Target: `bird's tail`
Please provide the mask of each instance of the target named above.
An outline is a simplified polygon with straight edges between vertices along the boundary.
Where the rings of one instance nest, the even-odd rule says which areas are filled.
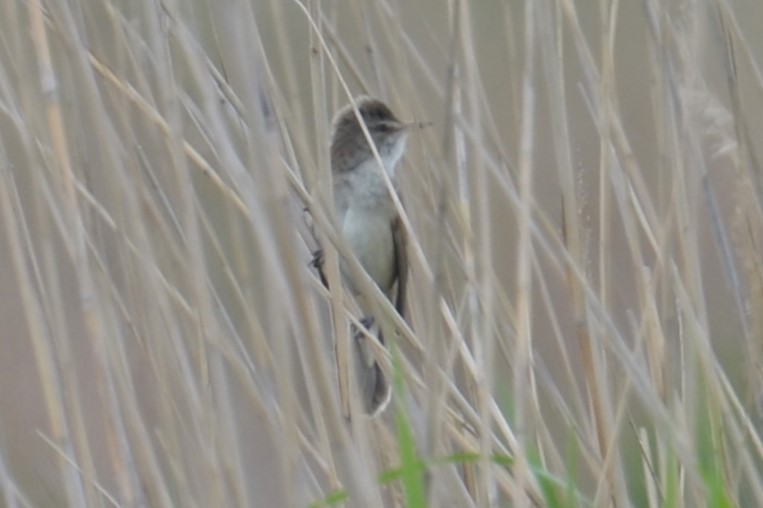
[[[359,394],[366,414],[372,417],[379,415],[389,403],[391,398],[391,385],[389,380],[376,359],[378,355],[374,353],[374,347],[385,344],[381,331],[372,317],[367,317],[361,320],[364,330],[353,327],[352,334],[355,347],[357,363],[356,378],[359,384]],[[370,342],[375,340],[377,344]]]

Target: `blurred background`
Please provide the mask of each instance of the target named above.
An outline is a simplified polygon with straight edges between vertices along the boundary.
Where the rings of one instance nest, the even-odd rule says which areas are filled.
[[[0,13],[0,506],[396,506],[521,506],[756,506],[762,504],[760,405],[763,284],[760,146],[763,118],[763,4],[751,1],[453,1],[432,0],[156,2],[7,2]],[[347,318],[340,290],[324,291],[308,264],[319,241],[330,250],[328,130],[334,112],[349,101],[348,93],[382,97],[401,119],[432,123],[409,139],[399,184],[412,242],[409,328],[398,337],[402,359],[388,364],[400,380],[393,405],[379,421],[343,419],[337,393],[333,324]],[[422,499],[404,478],[407,426],[426,469],[410,473],[424,486]]]

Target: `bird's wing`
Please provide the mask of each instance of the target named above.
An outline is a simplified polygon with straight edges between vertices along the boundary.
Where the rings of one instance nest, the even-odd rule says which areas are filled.
[[[407,238],[403,224],[398,216],[392,223],[392,229],[394,248],[397,277],[397,293],[393,303],[401,317],[405,318],[406,296],[408,273]]]

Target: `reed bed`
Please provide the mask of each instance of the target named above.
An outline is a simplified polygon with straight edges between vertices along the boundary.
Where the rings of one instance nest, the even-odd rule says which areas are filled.
[[[0,383],[0,492],[3,506],[364,506],[648,506],[763,506],[761,352],[763,333],[763,183],[760,166],[763,108],[761,6],[717,0],[576,2],[569,0],[518,2],[360,0],[355,2],[282,0],[167,2],[6,0],[0,7]],[[432,123],[411,137],[403,163],[400,201],[410,242],[409,316],[403,321],[379,292],[367,288],[392,345],[380,354],[396,385],[393,403],[379,419],[368,419],[340,403],[335,345],[348,345],[347,323],[360,317],[339,283],[326,290],[309,264],[313,249],[322,244],[335,282],[339,258],[347,255],[331,218],[328,131],[332,113],[359,93],[381,97],[403,119]]]

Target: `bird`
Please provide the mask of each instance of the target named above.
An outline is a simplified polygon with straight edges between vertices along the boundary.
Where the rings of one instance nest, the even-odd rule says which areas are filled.
[[[397,169],[405,150],[407,139],[415,122],[401,122],[386,104],[378,99],[362,96],[339,110],[334,117],[331,130],[330,155],[335,214],[339,231],[364,270],[393,304],[398,312],[404,319],[408,276],[407,237],[397,209],[381,172],[385,170],[397,193]],[[371,315],[365,315],[360,321],[366,331],[354,329],[352,333],[356,358],[360,397],[366,415],[377,416],[386,408],[391,398],[391,385],[376,359],[368,340],[377,340],[384,346],[384,338]],[[352,277],[346,261],[339,261],[342,278],[349,291],[356,297],[363,312],[368,312],[357,283]],[[323,271],[323,251],[319,249],[314,256],[313,264],[318,270],[323,284],[328,288],[328,282]],[[356,114],[356,109],[376,148],[382,163],[380,168]]]

